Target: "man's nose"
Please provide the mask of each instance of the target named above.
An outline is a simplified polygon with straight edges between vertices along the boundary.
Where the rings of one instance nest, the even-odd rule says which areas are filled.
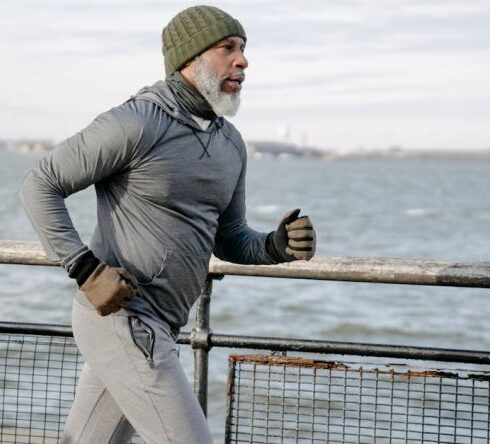
[[[241,69],[246,69],[248,66],[248,61],[243,52],[240,51],[237,56],[235,62],[235,66]]]

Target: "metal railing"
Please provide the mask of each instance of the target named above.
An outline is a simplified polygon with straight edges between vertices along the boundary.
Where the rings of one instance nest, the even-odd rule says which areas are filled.
[[[228,263],[212,258],[204,291],[197,304],[195,325],[191,333],[181,333],[177,343],[190,345],[194,352],[194,390],[205,413],[207,409],[207,391],[209,351],[214,347],[266,350],[270,352],[296,352],[335,355],[434,361],[483,365],[490,365],[490,353],[477,351],[442,349],[423,347],[397,346],[329,341],[258,337],[218,334],[211,332],[209,323],[210,315],[210,304],[213,280],[221,278],[225,275],[235,275],[380,283],[490,288],[490,263],[469,263],[381,258],[339,257],[320,257],[308,262],[297,262],[272,266],[247,266]],[[0,264],[14,264],[54,266],[59,264],[46,258],[39,243],[29,242],[0,241]],[[0,331],[6,334],[16,334],[66,337],[71,335],[71,328],[64,326],[43,326],[27,324],[1,323]],[[487,374],[481,373],[482,379]]]

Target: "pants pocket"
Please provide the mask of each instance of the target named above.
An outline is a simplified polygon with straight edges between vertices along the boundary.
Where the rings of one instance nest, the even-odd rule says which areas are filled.
[[[153,354],[155,342],[155,333],[152,327],[143,321],[139,318],[135,316],[129,316],[128,318],[129,328],[133,342],[143,354],[150,368],[154,369]]]

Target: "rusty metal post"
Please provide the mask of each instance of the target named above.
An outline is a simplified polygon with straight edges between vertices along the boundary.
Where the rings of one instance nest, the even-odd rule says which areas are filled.
[[[194,391],[205,415],[207,415],[208,370],[208,364],[210,345],[209,337],[211,332],[210,328],[210,307],[213,279],[222,279],[224,275],[209,274],[206,280],[204,288],[197,302],[196,310],[195,325],[190,336],[190,343],[193,349],[194,357]]]

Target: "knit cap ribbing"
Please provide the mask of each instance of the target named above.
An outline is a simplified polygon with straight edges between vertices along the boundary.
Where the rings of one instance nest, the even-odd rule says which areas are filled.
[[[165,70],[167,76],[179,69],[188,61],[200,54],[217,42],[227,37],[233,36],[237,36],[246,40],[246,34],[240,22],[225,12],[215,7],[202,5],[188,8],[182,11],[173,18],[163,30],[162,35],[162,50],[165,60]]]

